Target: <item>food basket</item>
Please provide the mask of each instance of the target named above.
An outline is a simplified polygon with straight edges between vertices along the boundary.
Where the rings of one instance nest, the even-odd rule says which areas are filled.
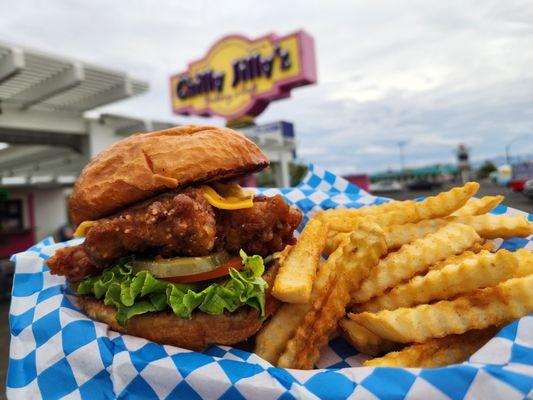
[[[62,398],[75,399],[123,398],[290,399],[296,398],[353,399],[512,399],[533,398],[533,315],[526,316],[505,327],[483,347],[462,364],[432,369],[416,369],[359,367],[366,357],[355,350],[340,337],[333,339],[323,351],[316,369],[305,371],[276,368],[252,353],[226,346],[213,346],[201,353],[170,346],[156,344],[143,339],[114,332],[107,325],[91,320],[80,311],[74,295],[68,290],[64,277],[51,275],[44,262],[57,248],[79,243],[79,240],[55,244],[52,239],[46,239],[28,250],[11,257],[16,265],[10,313],[11,342],[7,383],[7,394],[10,399]],[[341,207],[357,207],[389,201],[371,195],[332,173],[311,165],[308,174],[299,186],[289,189],[259,189],[260,194],[272,195],[281,193],[287,201],[299,207],[304,213],[304,223],[320,210]],[[498,246],[512,250],[525,247],[533,250],[533,237],[496,242]],[[532,215],[500,205],[492,212],[496,214],[522,214],[533,220]]]

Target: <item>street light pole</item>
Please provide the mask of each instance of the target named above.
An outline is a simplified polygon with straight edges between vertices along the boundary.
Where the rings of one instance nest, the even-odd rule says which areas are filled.
[[[399,141],[398,143],[400,159],[401,171],[404,171],[405,169],[404,149],[404,145],[405,146],[407,142],[405,141]]]
[[[506,144],[505,149],[506,164],[509,165],[510,165],[510,157],[509,153],[510,145],[512,142],[510,142]]]
[[[517,141],[526,137],[530,136],[530,134],[524,134],[526,135],[521,135],[514,138],[507,143],[505,147],[505,152],[506,162],[509,166],[511,161],[510,153],[510,149],[511,145],[515,143]]]

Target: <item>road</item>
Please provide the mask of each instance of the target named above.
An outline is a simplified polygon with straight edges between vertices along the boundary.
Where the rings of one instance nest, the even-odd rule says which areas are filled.
[[[480,197],[490,195],[504,195],[505,197],[503,204],[529,213],[533,213],[533,202],[520,193],[514,192],[508,188],[499,186],[488,182],[482,182],[479,191],[476,195],[476,197]],[[452,185],[429,191],[406,191],[391,193],[376,194],[384,197],[388,197],[399,200],[413,199],[419,197],[425,197],[436,194],[442,191],[449,189]]]
[[[0,400],[5,400],[5,388],[4,388],[7,371],[7,366],[9,350],[9,323],[8,319],[9,307],[9,303],[5,301],[0,302]],[[504,194],[505,198],[504,204],[533,214],[533,202],[528,199],[520,193],[515,193],[508,189],[489,183],[482,183],[480,190],[477,195],[478,197],[488,195]],[[384,197],[390,197],[399,200],[411,199],[419,197],[433,195],[443,190],[447,190],[447,186],[433,191],[419,191],[415,192],[411,191],[383,194]]]

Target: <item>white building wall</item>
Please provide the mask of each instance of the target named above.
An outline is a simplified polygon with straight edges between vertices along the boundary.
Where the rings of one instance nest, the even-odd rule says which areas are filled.
[[[46,237],[54,234],[57,229],[68,221],[67,214],[67,189],[62,188],[58,189],[40,189],[34,191],[35,223],[36,227],[35,230],[36,240],[39,241]]]
[[[115,135],[115,130],[113,127],[102,124],[97,120],[89,121],[89,153],[90,159],[94,157],[103,150],[108,147],[115,142],[121,139],[121,138]]]

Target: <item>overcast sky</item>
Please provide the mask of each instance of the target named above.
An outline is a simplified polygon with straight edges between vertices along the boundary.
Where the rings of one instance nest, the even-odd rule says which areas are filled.
[[[454,161],[454,149],[461,142],[469,145],[476,160],[503,155],[506,142],[518,138],[511,148],[511,153],[533,153],[533,8],[530,0],[480,1],[273,1],[131,1],[58,1],[0,0],[0,40],[59,53],[125,71],[150,83],[151,90],[145,95],[109,106],[105,110],[136,116],[174,121],[181,124],[192,123],[223,124],[223,120],[175,116],[170,111],[168,76],[184,69],[188,62],[202,57],[213,42],[227,33],[242,33],[252,38],[271,32],[283,35],[301,28],[314,36],[318,68],[318,84],[293,90],[291,99],[272,103],[258,119],[258,124],[284,119],[295,124],[299,154],[304,161],[314,162],[339,173],[399,168],[398,141],[405,141],[406,163],[410,166]]]

